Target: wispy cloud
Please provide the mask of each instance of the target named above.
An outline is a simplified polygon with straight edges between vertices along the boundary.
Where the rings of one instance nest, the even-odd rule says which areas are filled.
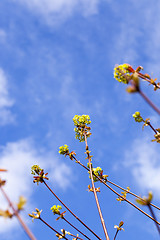
[[[143,62],[147,68],[155,72],[160,73],[158,64],[160,59],[159,56],[159,44],[160,38],[159,27],[160,17],[159,13],[160,9],[160,3],[155,1],[154,4],[149,1],[146,5],[146,0],[142,0],[138,5],[136,1],[131,1],[126,4],[116,2],[111,5],[116,16],[124,19],[118,24],[118,28],[114,36],[114,43],[113,62],[113,64],[116,58],[117,63],[122,63],[127,61],[128,63],[133,64],[137,63],[139,61],[145,56],[145,63],[144,60],[139,64],[143,65]]]
[[[127,150],[125,154],[125,166],[129,167],[130,170],[135,180],[141,189],[146,190],[152,190],[154,193],[154,197],[159,197],[160,195],[160,188],[159,184],[160,180],[160,176],[159,171],[160,173],[160,168],[159,149],[157,143],[154,143],[150,141],[151,139],[147,136],[143,139],[135,139],[130,149]]]
[[[64,106],[63,113],[63,117],[71,119],[74,115],[75,114],[80,114],[84,113],[82,111],[86,112],[86,108],[81,101],[79,91],[78,93],[78,89],[75,88],[74,83],[74,79],[70,76],[69,75],[65,77],[61,86],[59,96],[60,100]],[[69,105],[69,109],[68,107]]]
[[[159,66],[160,58],[159,54],[160,48],[159,44],[160,40],[160,34],[159,30],[160,18],[159,11],[160,13],[160,4],[159,2],[155,2],[155,4],[151,4],[148,8],[146,6],[144,11],[145,13],[145,19],[144,23],[143,23],[146,30],[146,39],[144,43],[144,51],[146,55],[146,67],[148,72],[152,74],[153,73],[156,78],[159,74],[160,76],[160,68]]]
[[[49,181],[54,183],[62,189],[66,189],[70,184],[71,180],[70,174],[71,176],[71,170],[66,164],[57,162],[55,156],[52,154],[44,151],[38,150],[34,147],[34,142],[30,139],[24,139],[19,141],[10,143],[0,149],[0,167],[8,170],[8,172],[3,174],[2,178],[7,180],[6,184],[4,188],[6,192],[9,196],[12,202],[17,202],[20,195],[24,196],[28,199],[30,199],[33,193],[33,186],[32,188],[33,183],[30,169],[32,165],[37,164],[42,168],[46,169],[46,171],[49,171],[49,175],[54,177]],[[16,221],[5,220],[1,219],[1,225],[0,232],[2,233],[7,231],[5,230],[15,227]],[[8,205],[1,195],[0,209],[3,209],[8,206]]]
[[[24,0],[11,0],[13,1],[24,5],[34,12],[42,15],[48,19],[53,20],[52,23],[57,22],[57,20],[61,20],[66,18],[70,16],[75,12],[79,11],[82,12],[83,15],[89,15],[97,13],[98,3],[101,1],[99,0],[52,0],[28,0],[30,1]]]
[[[13,104],[14,103],[12,99],[10,98],[8,90],[8,83],[7,78],[3,70],[3,69],[0,68],[0,125],[4,125],[10,123],[12,123],[14,121],[14,117],[10,110],[10,108]]]
[[[0,42],[3,43],[5,42],[6,38],[6,33],[4,29],[0,29]]]

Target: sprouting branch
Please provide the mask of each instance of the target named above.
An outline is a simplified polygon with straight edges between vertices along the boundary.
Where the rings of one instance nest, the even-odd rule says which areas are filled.
[[[156,129],[152,126],[150,122],[146,123],[148,124],[150,128],[154,131],[155,134],[157,134],[157,133]]]
[[[113,227],[117,229],[115,234],[114,239],[115,240],[119,231],[123,230],[124,232],[124,229],[122,227],[124,223],[125,222],[121,221],[118,226],[116,225]]]
[[[156,107],[148,97],[139,89],[138,93],[139,91],[139,93],[146,102],[159,114],[160,114],[160,109]]]
[[[153,218],[157,221],[156,217],[153,210],[151,206],[151,204],[149,204],[147,205]],[[160,234],[160,228],[158,224],[157,223],[156,221],[155,224],[159,234]]]
[[[72,224],[64,217],[61,219],[63,219],[72,227],[80,233],[85,237],[90,240],[92,240],[82,232]]]
[[[0,189],[5,198],[9,204],[10,207],[12,208],[13,212],[17,218],[23,229],[28,236],[30,238],[28,239],[35,240],[37,239],[35,237],[30,230],[24,222],[20,216],[18,212],[13,205],[13,204],[6,193],[1,185],[0,184]]]
[[[103,217],[99,203],[97,193],[95,188],[94,183],[92,172],[91,158],[90,156],[87,140],[86,133],[84,132],[85,141],[86,147],[86,152],[89,164],[90,177],[91,177],[92,186],[95,198],[97,206],[101,221],[104,232],[105,235],[107,240],[109,240],[108,232],[107,231]]]
[[[39,216],[39,220],[40,220],[47,226],[59,235],[63,237],[62,238],[66,239],[67,240],[69,239],[67,238],[60,233],[51,226],[43,219],[40,217]]]
[[[45,185],[49,190],[58,200],[73,216],[82,224],[93,234],[100,240],[102,239],[92,230],[81,220],[65,205],[63,201],[62,203],[62,201],[53,191],[43,179],[43,182]]]
[[[105,181],[98,176],[93,173],[94,176],[98,178],[100,182],[104,184],[106,186],[113,192],[118,196],[123,199],[123,200],[127,202],[139,211],[155,222],[159,225],[160,225],[160,223],[148,214],[142,210],[134,204],[127,199],[125,198],[117,192],[107,184],[106,183]],[[90,169],[85,166],[78,160],[73,156],[73,157],[76,161],[76,162],[86,169],[88,172],[89,170]]]
[[[160,109],[158,109],[146,95],[140,90],[139,81],[139,77],[141,77],[140,73],[136,70],[136,71],[128,64],[124,64],[115,68],[115,70],[114,77],[120,82],[122,82],[126,84],[130,83],[131,86],[127,88],[127,91],[131,93],[139,93],[146,102],[159,114],[160,114]]]
[[[138,207],[127,199],[122,196],[117,192],[113,189],[101,179],[98,177],[99,180],[105,185],[113,192],[125,201],[127,202],[142,213],[148,217],[159,225],[160,225],[160,224],[157,220],[156,222],[156,219],[155,219],[145,212]]]
[[[69,235],[72,236],[76,239],[78,239],[83,240],[83,239],[70,233]]]
[[[107,182],[111,184],[124,191],[125,191],[127,190],[122,187],[118,185],[107,179]],[[137,198],[143,201],[143,199],[141,197],[130,191],[127,191],[128,194],[132,195]],[[150,202],[151,207],[152,205],[153,207],[158,209],[159,211],[160,209],[158,206],[157,206],[151,203]]]
[[[115,234],[114,239],[115,240],[119,231],[117,230]]]

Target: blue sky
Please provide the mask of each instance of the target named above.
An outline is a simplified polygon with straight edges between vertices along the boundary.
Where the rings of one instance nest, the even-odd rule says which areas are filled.
[[[90,181],[87,174],[76,164],[58,154],[59,146],[67,143],[71,150],[75,150],[78,158],[85,164],[85,145],[75,140],[72,118],[76,115],[89,114],[91,119],[92,135],[89,140],[89,146],[93,156],[93,165],[101,167],[111,180],[125,187],[130,186],[131,190],[142,196],[147,195],[149,190],[153,191],[155,204],[159,204],[160,193],[160,169],[158,144],[149,142],[153,137],[153,132],[148,128],[142,131],[141,124],[135,123],[131,115],[138,110],[145,118],[150,117],[154,126],[158,128],[158,115],[137,95],[130,95],[126,93],[124,85],[117,82],[113,77],[114,64],[129,63],[135,68],[140,65],[144,66],[144,71],[158,78],[160,74],[160,44],[160,33],[159,29],[160,21],[160,2],[153,0],[121,0],[31,0],[0,0],[0,129],[1,133],[0,144],[0,166],[8,169],[8,173],[3,173],[2,177],[7,179],[6,191],[15,203],[20,195],[24,195],[27,199],[26,208],[22,215],[30,228],[38,239],[56,239],[55,235],[38,221],[31,222],[27,214],[36,208],[43,209],[43,217],[58,230],[64,227],[67,231],[72,231],[68,226],[56,221],[50,210],[51,206],[58,203],[42,185],[38,186],[34,185],[30,173],[30,167],[34,164],[38,164],[49,173],[49,184],[71,209],[89,225],[104,240],[104,236],[92,194],[86,191]],[[123,219],[125,231],[119,234],[118,239],[158,239],[158,234],[153,223],[125,203],[116,202],[116,196],[106,188],[102,187],[99,197],[110,238],[113,239],[115,231],[114,226]],[[16,220],[1,219],[0,239],[27,239]],[[142,83],[142,87],[148,96],[158,105],[159,101],[158,91],[154,92],[152,87],[147,88],[147,83]],[[0,208],[7,206],[1,194],[0,196]],[[74,219],[67,214],[66,216],[75,224]]]

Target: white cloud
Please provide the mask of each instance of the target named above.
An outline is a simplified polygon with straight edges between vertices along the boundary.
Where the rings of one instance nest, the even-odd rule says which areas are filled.
[[[14,121],[14,117],[9,109],[13,104],[13,100],[9,97],[8,89],[8,85],[7,78],[3,70],[0,67],[0,125],[4,125],[10,123]]]
[[[144,0],[138,2],[134,0],[127,4],[115,2],[110,6],[113,8],[114,14],[122,18],[123,20],[119,22],[119,27],[116,32],[115,37],[113,57],[113,64],[115,63],[115,59],[118,64],[125,62],[127,62],[136,66],[139,60],[144,54],[145,61],[138,63],[140,65],[145,64],[145,68],[147,65],[147,70],[144,71],[156,72],[156,74],[160,74],[160,70],[159,63],[160,59],[159,52],[160,48],[159,44],[160,38],[159,26],[160,20],[160,15],[159,13],[160,9],[160,5],[159,1],[149,2],[146,5],[146,1]]]
[[[121,21],[119,24],[119,28],[116,34],[115,35],[114,50],[112,54],[113,56],[113,64],[115,64],[115,60],[116,60],[116,64],[120,64],[126,62],[132,64],[136,62],[138,58],[138,52],[137,50],[138,42],[137,40],[141,34],[141,32],[139,28],[136,28],[136,21],[133,17],[133,19],[128,19],[128,15],[129,14],[125,15],[125,21]]]
[[[5,107],[7,107],[12,105],[12,101],[9,99],[8,94],[8,89],[7,80],[4,72],[1,68],[0,70],[0,108]]]
[[[4,188],[6,192],[12,201],[13,202],[17,202],[20,195],[25,196],[31,203],[30,199],[33,193],[33,181],[30,169],[32,165],[37,164],[42,168],[46,169],[46,171],[49,171],[49,179],[50,177],[49,185],[53,182],[59,187],[63,189],[69,186],[71,181],[71,169],[67,166],[56,161],[56,159],[53,154],[44,152],[45,151],[39,151],[35,149],[32,139],[26,139],[16,142],[9,143],[5,146],[0,148],[0,168],[4,168],[8,170],[8,172],[3,174],[2,178],[7,180],[6,184]],[[4,233],[9,229],[15,227],[17,225],[17,221],[13,219],[14,220],[8,220],[0,219],[1,228],[0,229],[0,233]],[[0,194],[0,209],[3,209],[8,206],[5,199]]]
[[[98,5],[100,1],[101,0],[79,0],[79,1],[78,5],[82,5],[84,12],[85,15],[96,14],[98,10]]]
[[[146,14],[146,19],[145,24],[147,31],[145,32],[152,32],[152,34],[148,34],[144,45],[145,51],[147,57],[147,61],[146,68],[147,66],[147,71],[152,74],[153,72],[153,77],[155,77],[159,75],[160,73],[160,65],[159,67],[160,58],[159,54],[160,48],[159,44],[160,40],[160,34],[159,30],[160,18],[159,11],[160,13],[160,3],[158,2],[155,3],[157,4],[151,4],[150,8],[149,6],[148,9],[148,10]],[[159,82],[159,77],[158,80]],[[154,15],[154,19],[153,17]]]
[[[2,29],[0,29],[0,41],[1,43],[5,42],[6,38],[6,32]]]
[[[68,106],[69,106],[69,110],[68,107],[64,107],[63,112],[63,116],[70,119],[75,115],[73,114],[77,114],[83,110],[84,112],[86,111],[86,107],[82,104],[79,98],[80,98],[79,93],[75,87],[74,86],[74,79],[70,76],[66,76],[63,80],[63,82],[60,89],[59,98],[64,102],[63,105]]]
[[[53,16],[55,22],[58,19],[65,18],[71,15],[75,11],[81,11],[83,15],[88,15],[97,13],[97,10],[98,4],[100,0],[54,0],[11,0],[25,5],[31,10],[35,12],[39,13],[48,18],[49,16],[50,20]]]
[[[26,4],[27,6],[28,7],[36,11],[36,10],[42,13],[48,14],[53,13],[57,13],[66,10],[67,12],[73,8],[75,7],[76,1],[74,0],[66,0],[68,1],[62,0],[18,0],[18,2]]]
[[[72,173],[70,168],[65,164],[64,163],[55,165],[54,161],[50,162],[51,172],[50,170],[50,175],[53,176],[52,179],[55,185],[59,185],[59,187],[60,187],[64,190],[70,185]]]
[[[131,148],[126,151],[125,160],[125,166],[129,167],[130,170],[135,180],[138,184],[141,189],[149,191],[153,191],[154,195],[156,198],[160,196],[160,167],[159,150],[159,146],[157,143],[151,142],[151,138],[150,138],[146,136],[144,139],[136,139],[133,143],[131,147]]]

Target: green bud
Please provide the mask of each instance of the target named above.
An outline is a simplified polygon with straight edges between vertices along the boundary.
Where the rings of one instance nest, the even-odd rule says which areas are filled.
[[[57,205],[53,205],[51,208],[51,209],[55,216],[55,214],[61,215],[60,214],[60,210],[63,208],[59,205],[55,206]]]
[[[144,122],[143,118],[141,117],[140,112],[136,111],[138,112],[136,112],[132,115],[136,122]]]
[[[59,149],[59,154],[60,154],[64,155],[69,153],[69,149],[68,145],[65,144],[64,146],[60,146]]]

